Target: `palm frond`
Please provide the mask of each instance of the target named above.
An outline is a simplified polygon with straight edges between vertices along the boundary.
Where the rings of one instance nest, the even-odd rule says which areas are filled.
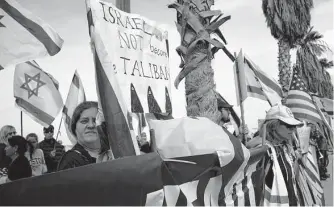
[[[262,8],[264,15],[266,18],[267,25],[270,29],[272,34],[277,40],[282,38],[289,42],[292,47],[297,40],[301,39],[306,32],[310,25],[311,16],[310,11],[313,6],[313,0],[295,0],[291,1],[283,0],[262,0]]]

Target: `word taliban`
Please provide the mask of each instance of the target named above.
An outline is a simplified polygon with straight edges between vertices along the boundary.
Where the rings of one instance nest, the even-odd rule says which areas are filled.
[[[143,68],[143,63],[142,61],[134,60],[129,59],[131,58],[123,57],[119,57],[124,60],[123,61],[123,67],[124,75],[128,75],[131,71],[130,75],[135,76],[144,77],[142,78],[161,79],[168,80],[170,79],[170,75],[169,70],[166,66],[160,66],[152,63],[148,63],[147,65],[148,67]],[[115,73],[117,74],[117,70],[116,65],[113,65]]]

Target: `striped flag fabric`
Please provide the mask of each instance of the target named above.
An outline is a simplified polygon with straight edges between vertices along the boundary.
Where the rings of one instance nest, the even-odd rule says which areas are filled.
[[[73,76],[72,80],[67,97],[62,113],[63,113],[63,119],[65,123],[65,127],[69,140],[75,145],[76,141],[75,137],[71,131],[71,126],[70,128],[71,120],[72,116],[75,109],[79,104],[87,100],[86,99],[84,88],[77,70],[76,70]]]
[[[223,128],[204,117],[184,117],[186,118],[158,121],[160,120],[151,120],[149,124],[151,128],[155,132],[152,141],[154,144],[153,148],[159,153],[161,157],[171,159],[185,157],[196,156],[213,152],[217,152],[220,167],[223,175],[215,177],[211,184],[214,189],[218,188],[219,195],[214,194],[213,199],[204,200],[204,203],[197,204],[202,206],[213,205],[238,205],[243,206],[258,203],[257,199],[255,199],[255,194],[254,185],[258,187],[260,186],[254,183],[252,179],[253,174],[257,169],[257,165],[262,157],[254,155],[264,154],[267,150],[253,150],[252,153],[242,145],[240,141],[233,135]],[[174,205],[177,203],[167,203],[167,205]],[[192,199],[190,203],[195,205]]]
[[[0,40],[1,38],[0,47],[0,70],[8,66],[36,59],[47,55],[52,56],[56,54],[61,50],[63,42],[61,38],[53,28],[17,3],[15,0],[0,0]]]
[[[291,80],[290,87],[287,98],[286,99],[286,106],[290,108],[295,118],[309,122],[311,122],[317,125],[318,123],[322,124],[322,120],[314,103],[311,96],[309,94],[307,90],[306,86],[301,77],[299,73],[299,67],[295,66],[293,71],[293,75]]]
[[[287,187],[282,173],[282,170],[279,164],[279,159],[282,159],[282,157],[278,156],[274,147],[270,145],[271,158],[272,160],[267,164],[271,165],[270,171],[271,172],[266,174],[265,182],[264,201],[264,206],[289,206],[289,200]]]
[[[242,98],[241,102],[243,101],[248,97],[252,97],[268,101],[270,105],[274,105],[281,102],[283,94],[281,88],[275,79],[274,79],[268,75],[263,71],[245,55],[240,51],[237,58],[234,66],[235,68],[235,79],[240,81],[241,96]],[[236,87],[237,93],[238,105],[240,105],[240,98],[239,85],[236,80]],[[237,74],[236,68],[238,68],[238,72]]]
[[[309,146],[309,149],[307,153],[301,161],[299,165],[297,170],[298,176],[296,176],[297,180],[297,181],[301,187],[301,191],[303,198],[305,207],[306,206],[312,206],[316,205],[321,206],[325,206],[324,195],[324,193],[320,178],[317,162],[313,159],[317,156],[314,156],[312,150],[312,146]]]
[[[26,113],[34,120],[42,125],[46,127],[50,125],[58,114],[63,106],[63,101],[60,93],[58,89],[59,85],[57,81],[49,74],[43,71],[38,65],[35,61],[31,62],[27,62],[19,64],[16,67],[14,75],[14,94],[16,106]]]
[[[256,200],[256,186],[261,184],[254,182],[252,175],[257,168],[258,161],[262,159],[267,150],[263,146],[264,150],[249,151],[245,157],[242,150],[236,154],[236,158],[222,168],[219,162],[219,155],[215,153],[169,159],[163,159],[156,153],[150,153],[138,156],[132,156],[101,163],[89,165],[27,179],[23,179],[0,186],[0,205],[86,205],[134,206],[221,206],[228,201],[236,206],[254,205]],[[232,188],[225,193],[222,189]],[[19,195],[16,190],[20,189]]]

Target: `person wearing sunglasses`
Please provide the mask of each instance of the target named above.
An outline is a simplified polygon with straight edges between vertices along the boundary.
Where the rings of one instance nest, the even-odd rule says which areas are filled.
[[[50,125],[50,126],[46,128],[46,127],[43,128],[44,136],[45,136],[44,140],[39,143],[39,148],[43,151],[48,173],[54,172],[58,169],[57,168],[59,161],[65,152],[65,149],[63,145],[59,144],[53,136],[54,136],[54,129],[53,125]]]
[[[2,127],[0,131],[0,143],[2,143],[6,145],[7,145],[8,141],[8,139],[15,135],[16,135],[16,131],[15,127],[14,127],[10,125],[6,125]]]
[[[290,109],[283,105],[279,104],[270,108],[266,115],[265,121],[259,131],[259,136],[255,137],[245,144],[247,148],[255,148],[262,145],[262,136],[265,136],[265,145],[269,146],[268,153],[265,157],[264,162],[266,163],[264,169],[266,169],[265,177],[266,189],[269,185],[269,188],[273,186],[275,182],[274,180],[280,178],[285,182],[280,185],[282,189],[286,190],[288,198],[287,204],[291,206],[303,206],[304,202],[301,190],[299,181],[296,177],[296,173],[298,173],[297,167],[302,159],[302,152],[300,148],[299,143],[295,134],[298,126],[303,126],[302,122],[294,118],[294,116]],[[277,196],[274,193],[267,196]]]

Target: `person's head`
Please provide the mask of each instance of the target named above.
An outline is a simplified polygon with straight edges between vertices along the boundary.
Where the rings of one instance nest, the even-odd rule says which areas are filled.
[[[55,126],[51,125],[48,127],[43,127],[43,131],[45,138],[45,139],[49,139],[53,138],[54,134],[54,127]]]
[[[294,118],[293,114],[289,108],[285,106],[279,104],[274,106],[268,111],[266,116],[265,123],[262,127],[266,126],[267,132],[267,133],[271,133],[274,139],[285,141],[291,139],[292,135],[298,125],[299,127],[303,123]],[[263,128],[260,133],[262,134],[263,130]]]
[[[8,139],[8,143],[5,150],[7,156],[12,157],[18,154],[19,155],[24,156],[24,155],[27,150],[27,141],[21,136],[15,135]]]
[[[0,131],[0,143],[6,144],[6,146],[8,142],[8,138],[9,138],[15,135],[16,135],[16,131],[14,127],[10,125],[6,125],[2,127]]]
[[[78,142],[79,143],[87,146],[88,145],[100,144],[96,123],[96,116],[98,112],[98,103],[93,101],[87,101],[78,105],[74,111],[73,114],[71,122],[71,130],[72,132],[75,136]]]
[[[31,145],[34,149],[36,149],[38,145],[38,138],[37,134],[33,133],[29,133],[26,137],[26,139]]]
[[[217,102],[218,110],[219,112],[220,110],[221,114],[220,124],[228,123],[230,120],[230,116],[231,112],[230,111],[233,106],[229,104],[224,100],[220,96],[220,94],[217,98]]]

